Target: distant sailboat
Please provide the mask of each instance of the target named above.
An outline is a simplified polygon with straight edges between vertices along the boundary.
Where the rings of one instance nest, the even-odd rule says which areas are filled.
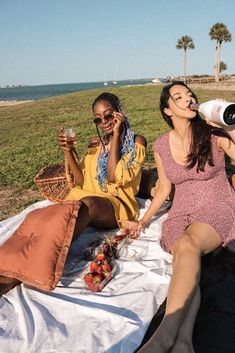
[[[105,74],[104,86],[107,86],[108,84],[106,76],[106,71]]]
[[[115,73],[114,76],[114,80],[111,82],[115,85],[118,83],[116,79],[115,78]]]

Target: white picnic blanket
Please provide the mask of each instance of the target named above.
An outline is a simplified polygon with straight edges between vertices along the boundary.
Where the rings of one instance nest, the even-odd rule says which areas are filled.
[[[166,207],[163,207],[153,220],[150,226],[135,240],[122,251],[120,258],[116,260],[117,270],[114,277],[104,288],[102,292],[96,293],[87,290],[81,277],[81,264],[77,261],[81,249],[95,237],[100,237],[103,233],[90,228],[74,243],[65,266],[65,272],[55,291],[46,293],[23,284],[16,287],[0,298],[0,353],[133,353],[140,344],[152,318],[165,298],[171,274],[171,268],[172,256],[161,249],[159,243],[161,224],[166,217]],[[0,245],[9,237],[23,220],[26,214],[33,209],[49,205],[50,201],[43,201],[32,205],[19,214],[0,223]],[[150,204],[150,200],[140,200],[142,215]]]

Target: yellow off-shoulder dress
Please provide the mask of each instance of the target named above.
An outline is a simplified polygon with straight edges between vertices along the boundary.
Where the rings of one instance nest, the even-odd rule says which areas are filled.
[[[84,178],[84,182],[82,187],[77,186],[73,187],[68,195],[67,194],[66,200],[79,200],[87,196],[98,196],[108,198],[114,207],[116,220],[137,220],[139,213],[139,208],[138,203],[135,197],[139,190],[141,176],[141,172],[145,157],[146,150],[144,146],[138,143],[135,143],[135,158],[128,167],[128,162],[130,157],[130,153],[123,156],[118,163],[115,172],[115,182],[106,184],[107,192],[102,191],[99,186],[96,176],[97,161],[100,150],[100,146],[88,148],[87,153],[80,163]]]

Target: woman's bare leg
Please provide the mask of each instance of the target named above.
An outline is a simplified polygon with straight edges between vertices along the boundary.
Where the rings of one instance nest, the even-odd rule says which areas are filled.
[[[96,197],[90,196],[92,197],[85,197],[81,199],[82,205],[78,213],[77,219],[73,236],[73,241],[77,239],[84,229],[88,226],[93,226],[98,228],[109,229],[113,229],[118,227],[116,220],[115,215],[114,209],[111,202],[105,198],[101,197]]]
[[[200,304],[200,289],[198,288],[193,298],[189,308],[185,317],[182,324],[181,325],[177,334],[175,343],[171,351],[169,352],[174,353],[178,352],[185,353],[194,353],[193,343],[192,340],[194,325],[196,319]]]
[[[142,347],[138,353],[162,353],[171,352],[172,349],[177,341],[177,335],[180,331],[180,328],[186,317],[191,304],[194,306],[193,299],[198,289],[200,276],[200,260],[201,256],[210,252],[217,248],[221,243],[220,237],[211,226],[203,223],[194,223],[189,226],[182,237],[175,243],[172,250],[173,256],[173,274],[169,286],[166,307],[166,311],[163,319],[160,325],[149,341]],[[178,349],[177,353],[182,353],[182,350]]]

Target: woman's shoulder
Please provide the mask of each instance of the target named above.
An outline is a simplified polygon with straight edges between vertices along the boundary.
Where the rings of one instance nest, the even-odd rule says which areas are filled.
[[[159,152],[163,147],[164,149],[167,141],[168,141],[169,137],[169,132],[166,133],[156,138],[153,144],[153,148],[152,148],[154,152]]]
[[[88,144],[87,148],[90,148],[99,146],[100,142],[100,140],[99,136],[93,136],[88,140]]]
[[[147,147],[147,140],[144,136],[140,135],[135,135],[135,143],[141,144],[142,146]]]

